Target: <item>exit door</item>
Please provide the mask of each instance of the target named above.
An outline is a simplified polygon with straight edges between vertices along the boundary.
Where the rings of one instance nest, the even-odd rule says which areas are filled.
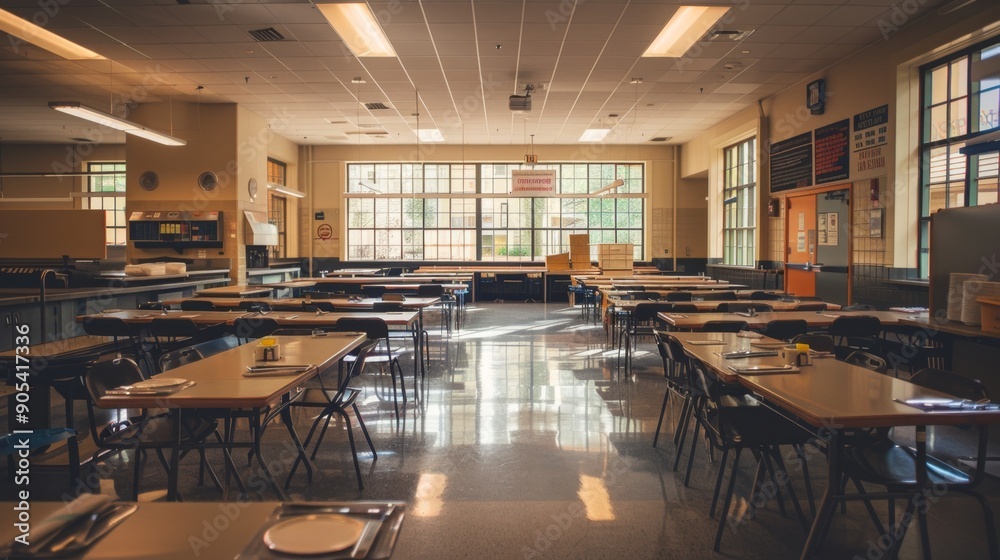
[[[798,296],[815,296],[829,302],[845,305],[849,304],[849,229],[850,225],[849,188],[788,198],[787,229],[786,290]]]

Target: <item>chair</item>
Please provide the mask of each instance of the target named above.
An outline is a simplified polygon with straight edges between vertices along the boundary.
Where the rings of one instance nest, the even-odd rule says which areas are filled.
[[[688,302],[692,301],[693,297],[691,292],[677,291],[671,291],[666,294],[664,299],[669,302]]]
[[[808,303],[797,303],[793,309],[795,311],[825,311],[828,307],[826,303],[818,303],[810,302]]]
[[[681,344],[677,339],[662,331],[654,331],[658,350],[663,363],[664,375],[667,385],[662,404],[658,422],[653,441],[654,448],[657,444],[671,391],[675,392],[682,397],[684,401],[674,436],[674,442],[677,447],[674,469],[676,471],[683,443],[681,439],[686,432],[690,417],[691,392],[687,369],[690,361]]]
[[[703,332],[728,332],[737,333],[745,330],[749,330],[749,324],[745,321],[713,320],[705,322],[701,330]]]
[[[788,341],[797,336],[806,334],[808,327],[807,321],[802,319],[779,319],[768,322],[762,330],[760,331],[764,336],[779,340]]]
[[[132,501],[138,500],[139,479],[147,450],[154,450],[165,470],[169,469],[162,451],[173,446],[177,438],[174,429],[175,421],[171,414],[154,416],[143,415],[131,421],[119,421],[103,422],[97,418],[96,410],[98,401],[111,389],[145,380],[135,360],[120,357],[95,363],[83,378],[88,394],[87,407],[92,439],[99,449],[94,455],[95,460],[100,450],[119,451],[135,450],[132,490]],[[198,415],[183,415],[180,437],[181,445],[199,444],[214,433],[221,442],[216,430],[217,422]],[[217,486],[222,487],[210,467],[209,472]],[[199,453],[204,462],[204,449],[198,449]]]
[[[163,372],[188,364],[213,355],[239,346],[239,342],[237,338],[233,336],[225,336],[196,344],[170,352],[162,354],[159,359],[159,370]]]
[[[767,301],[776,301],[781,299],[782,295],[777,293],[759,290],[755,291],[751,292],[748,299],[752,300]]]
[[[258,339],[270,335],[280,327],[278,321],[272,318],[260,317],[239,317],[234,320],[233,327],[233,331],[236,336],[243,343],[247,342],[251,339]]]
[[[407,402],[405,383],[401,366],[399,360],[400,352],[394,351],[386,322],[382,318],[354,317],[341,317],[336,324],[338,331],[349,331],[364,332],[369,339],[376,340],[381,343],[367,357],[367,363],[381,363],[388,367],[390,376],[392,381],[394,406],[397,420],[400,419],[398,399],[396,387],[396,376],[399,375],[399,386],[402,393],[404,407]],[[349,355],[344,361],[351,361]]]
[[[113,337],[115,350],[135,357],[146,365],[146,370],[150,375],[153,371],[153,361],[150,354],[153,350],[153,344],[145,345],[140,334],[140,329],[134,328],[122,318],[100,316],[102,317],[89,317],[83,323],[83,329],[88,335]]]
[[[698,313],[699,311],[698,307],[692,303],[674,303],[673,306],[672,312],[677,313]]]
[[[424,298],[438,298],[441,300],[440,307],[440,329],[442,333],[451,332],[451,318],[454,311],[455,303],[455,298],[449,294],[446,294],[444,288],[441,284],[419,284],[417,290],[417,297]]]
[[[156,339],[158,348],[162,352],[170,352],[183,347],[196,344],[224,336],[227,328],[225,322],[203,327],[195,323],[192,319],[176,317],[156,317],[149,323],[149,333]]]
[[[710,384],[701,364],[693,361],[688,369],[692,387],[694,415],[696,421],[693,442],[697,442],[699,429],[703,428],[711,446],[723,452],[709,514],[714,517],[730,452],[735,452],[728,485],[713,547],[714,551],[719,552],[728,514],[731,505],[742,452],[749,449],[757,459],[757,468],[753,488],[755,493],[763,475],[768,474],[778,497],[780,510],[783,516],[785,512],[781,488],[786,488],[804,530],[808,530],[808,523],[796,497],[794,489],[787,476],[783,477],[787,484],[778,484],[777,472],[786,472],[779,448],[787,444],[794,448],[802,466],[810,508],[814,504],[802,445],[810,441],[811,434],[750,396],[742,394],[728,395],[725,386]],[[685,486],[688,486],[694,455],[699,445],[692,444],[685,479]],[[752,495],[748,502],[752,504],[756,501]]]
[[[835,345],[833,339],[829,335],[817,334],[802,334],[794,337],[791,341],[792,344],[796,344],[800,343],[809,345],[810,349],[819,352],[834,352]]]
[[[238,305],[238,309],[250,312],[268,312],[272,310],[270,303],[250,300],[241,300]]]
[[[625,352],[625,376],[629,374],[631,368],[632,350],[636,343],[636,339],[641,336],[654,336],[654,329],[659,323],[658,314],[662,312],[671,312],[675,305],[671,303],[647,302],[649,303],[637,303],[626,325],[621,330],[622,341],[619,345],[619,357],[620,359],[623,345]]]
[[[734,291],[712,291],[704,293],[701,297],[703,301],[724,301],[737,300],[739,295]]]
[[[328,427],[332,415],[337,414],[343,418],[347,426],[347,431],[357,477],[359,490],[364,489],[351,422],[347,410],[352,409],[373,455],[373,460],[377,460],[377,454],[356,402],[362,390],[348,386],[350,382],[362,372],[368,357],[378,344],[379,340],[366,340],[350,354],[353,359],[346,375],[341,375],[336,390],[331,390],[320,387],[305,388],[290,405],[294,407],[315,408],[321,409],[303,442],[303,448],[308,448],[317,428],[322,424],[322,429],[317,438],[310,459],[314,459]],[[300,454],[293,464],[286,479],[285,488],[289,487],[292,478],[301,460]]]
[[[862,316],[839,316],[833,321],[828,330],[829,334],[833,337],[837,346],[835,350],[837,357],[841,359],[854,350],[863,350],[877,355],[880,354],[881,344],[879,338],[881,331],[881,322],[877,317],[861,315]]]
[[[716,312],[743,313],[770,312],[774,309],[768,304],[744,302],[724,302],[717,305]]]
[[[634,300],[642,300],[655,301],[661,299],[659,292],[651,291],[630,291],[629,293]]]
[[[886,487],[888,496],[880,495],[878,499],[889,499],[889,527],[895,527],[895,499],[907,500],[906,518],[911,518],[916,508],[925,558],[929,556],[929,540],[926,511],[914,496],[918,492],[927,492],[916,484],[916,453],[914,449],[902,446],[887,437],[877,441],[853,446],[844,451],[842,490],[848,479],[853,479],[877,527],[882,530],[881,522],[870,507],[870,500],[860,483],[868,483]],[[988,426],[984,424],[971,427],[931,426],[934,431],[966,431],[970,429],[978,431],[978,445],[971,474],[958,468],[931,454],[927,455],[928,484],[969,495],[978,501],[983,513],[990,557],[996,560],[999,556],[994,515],[988,500],[976,490],[984,477],[988,443]],[[980,381],[951,372],[934,368],[926,368],[915,373],[909,381],[913,384],[973,402],[988,400],[989,396],[985,385]],[[936,433],[925,437],[928,443],[951,440],[947,434]],[[895,538],[901,541],[905,535],[899,533]],[[955,459],[968,461],[964,456]],[[907,529],[905,523],[900,531]],[[843,494],[840,500],[847,500]]]
[[[27,433],[0,435],[0,456],[7,456],[7,472],[13,474],[16,470],[16,463],[15,456],[28,459],[31,463],[31,473],[39,472],[43,467],[47,468],[56,465],[44,465],[34,459],[43,454],[53,445],[62,441],[66,441],[67,457],[67,467],[70,475],[69,486],[73,487],[77,485],[80,479],[80,467],[79,448],[77,434],[73,428],[59,428],[35,429]],[[27,452],[23,444],[27,442]]]
[[[861,367],[883,374],[887,373],[887,364],[885,360],[879,357],[863,351],[854,351],[845,358],[843,362],[853,365]]]
[[[212,301],[208,300],[196,299],[185,299],[181,301],[181,310],[186,311],[215,311],[216,307]]]
[[[163,303],[159,301],[152,301],[148,302],[140,303],[136,306],[138,310],[169,310],[170,306]]]

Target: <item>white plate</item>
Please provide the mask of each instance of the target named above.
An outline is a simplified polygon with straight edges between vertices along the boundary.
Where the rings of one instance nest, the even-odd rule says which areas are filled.
[[[314,555],[341,551],[356,544],[364,529],[364,522],[346,516],[334,514],[316,514],[295,517],[278,523],[266,531],[263,538],[265,544],[269,549],[280,553],[298,555]]]
[[[142,389],[148,389],[172,387],[186,383],[187,379],[164,377],[156,377],[139,382],[132,385],[133,388]]]

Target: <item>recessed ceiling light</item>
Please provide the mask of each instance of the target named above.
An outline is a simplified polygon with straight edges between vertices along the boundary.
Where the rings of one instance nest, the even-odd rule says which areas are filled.
[[[418,129],[418,138],[423,142],[444,142],[445,139],[439,129]]]
[[[396,53],[369,6],[364,3],[319,3],[317,7],[352,52],[358,57],[395,57]]]
[[[579,139],[578,142],[598,142],[603,140],[607,136],[611,129],[586,129]]]
[[[681,57],[710,29],[718,22],[730,8],[723,6],[680,6],[673,16],[642,55],[644,57]]]
[[[51,32],[35,24],[21,18],[7,11],[0,9],[0,29],[24,42],[32,44],[68,60],[105,60],[103,56]],[[13,51],[19,55],[17,41],[11,40],[10,45]]]

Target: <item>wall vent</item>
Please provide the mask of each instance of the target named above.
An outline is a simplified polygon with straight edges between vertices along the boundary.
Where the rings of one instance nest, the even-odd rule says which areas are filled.
[[[369,110],[383,110],[390,108],[386,104],[379,102],[368,102],[363,105]]]

